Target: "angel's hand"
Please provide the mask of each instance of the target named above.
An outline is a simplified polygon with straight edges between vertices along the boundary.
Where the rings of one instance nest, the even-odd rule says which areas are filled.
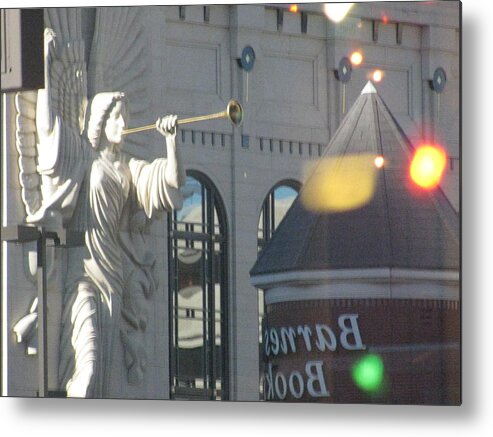
[[[45,84],[44,88],[38,90],[38,94],[36,106],[36,121],[37,133],[41,140],[42,141],[52,134],[53,124],[54,117],[52,112],[51,93],[51,84],[50,73],[51,65],[50,61],[54,54],[56,33],[50,28],[45,28],[44,33],[44,84]]]
[[[161,134],[167,138],[173,138],[176,136],[177,120],[177,115],[169,115],[164,117],[160,118],[156,121],[156,128]]]
[[[44,35],[44,53],[45,59],[48,59],[51,53],[54,51],[56,43],[56,34],[53,29],[49,28],[45,28]]]

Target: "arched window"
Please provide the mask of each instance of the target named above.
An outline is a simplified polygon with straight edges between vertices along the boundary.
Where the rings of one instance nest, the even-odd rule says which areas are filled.
[[[228,386],[227,345],[227,234],[225,211],[221,200],[211,181],[203,175],[195,172],[187,172],[187,181],[183,190],[185,197],[183,208],[169,215],[169,261],[170,283],[169,288],[170,318],[170,385],[172,398],[193,399],[227,399],[229,390]]]
[[[283,181],[275,186],[269,193],[264,201],[259,220],[258,227],[258,250],[261,251],[265,245],[270,239],[273,233],[279,224],[297,196],[301,185],[295,181]]]
[[[258,225],[258,253],[262,250],[267,242],[271,239],[275,230],[298,195],[301,185],[295,181],[283,181],[275,186],[269,193],[265,199],[263,205],[260,215]],[[263,290],[259,289],[258,294],[259,333],[259,351],[260,399],[263,399],[263,380],[264,370],[263,337],[262,337],[264,318],[264,294]]]

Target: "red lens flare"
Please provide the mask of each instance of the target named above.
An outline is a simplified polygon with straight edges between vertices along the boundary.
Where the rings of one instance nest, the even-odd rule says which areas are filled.
[[[436,188],[439,184],[442,178],[446,166],[447,156],[445,151],[440,147],[433,145],[423,145],[416,150],[410,166],[410,177],[415,184],[424,189],[429,190]]]

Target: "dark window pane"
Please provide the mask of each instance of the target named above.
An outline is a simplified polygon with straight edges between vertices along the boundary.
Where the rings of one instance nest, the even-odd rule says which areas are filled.
[[[224,350],[225,340],[227,283],[226,278],[226,235],[223,225],[225,221],[223,210],[219,204],[219,197],[211,185],[189,174],[184,190],[185,200],[183,209],[170,216],[170,264],[173,275],[170,279],[170,296],[173,303],[170,326],[172,343],[171,352],[171,391],[174,398],[225,399],[227,395],[226,354]]]
[[[281,222],[297,196],[300,188],[299,184],[295,182],[287,182],[276,187],[268,194],[263,204],[258,223],[257,239],[258,245],[258,252],[261,252],[267,242],[271,239],[274,232]],[[259,391],[260,399],[263,399],[263,381],[264,369],[262,327],[264,319],[264,297],[263,290],[258,290],[259,338],[259,373],[260,377],[259,386]]]

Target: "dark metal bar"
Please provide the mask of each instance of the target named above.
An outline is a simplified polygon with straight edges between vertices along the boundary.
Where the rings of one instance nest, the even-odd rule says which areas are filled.
[[[283,13],[284,13],[283,9],[278,8],[277,11],[277,30],[280,31],[282,30],[283,24]]]
[[[307,33],[308,25],[308,15],[306,12],[302,12],[301,15],[301,33],[305,34]]]
[[[171,237],[177,239],[183,239],[189,241],[200,241],[204,242],[209,240],[209,238],[207,234],[189,231],[172,231],[171,233]]]
[[[48,233],[49,238],[53,238],[57,246],[66,247],[72,247],[83,246],[85,243],[85,233],[78,231],[68,231],[64,229],[56,230],[56,233]]]
[[[209,362],[210,396],[213,401],[215,395],[215,361],[214,357],[215,351],[215,298],[214,281],[213,277],[214,273],[214,244],[211,237],[206,244],[208,256],[207,263],[207,270],[206,283],[208,306],[207,311],[209,319],[208,330],[208,338]],[[215,202],[214,193],[212,190],[208,193],[211,200],[208,202],[207,217],[208,232],[209,236],[214,235],[214,214]]]
[[[402,23],[396,23],[396,43],[399,45],[403,44],[402,43],[403,27]]]
[[[48,362],[47,339],[47,285],[46,262],[46,236],[42,230],[37,241],[37,278],[38,300],[38,382],[39,388],[38,397],[46,397],[48,393]]]
[[[378,40],[379,23],[377,20],[373,20],[372,23],[372,38],[373,42],[377,42]]]
[[[15,242],[20,243],[25,242],[36,241],[39,237],[39,232],[37,228],[33,226],[19,225],[10,225],[2,227],[1,234],[1,240],[8,242]]]
[[[175,298],[178,288],[178,276],[175,264],[177,257],[177,249],[172,247],[174,242],[172,235],[173,231],[173,227],[176,227],[176,211],[168,215],[168,254],[171,254],[168,258],[168,270],[171,276],[168,288],[168,305],[172,307],[167,312],[174,315],[168,319],[169,338],[168,339],[170,363],[169,381],[171,396],[174,399],[176,391],[175,380],[177,377],[178,370],[177,359],[177,339],[176,341],[178,321],[177,303]]]

